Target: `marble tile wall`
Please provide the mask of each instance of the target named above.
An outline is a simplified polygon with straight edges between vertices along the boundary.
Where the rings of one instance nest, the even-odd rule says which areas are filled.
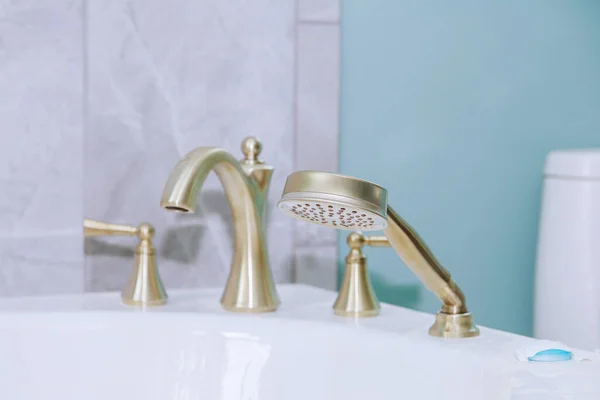
[[[339,15],[339,1],[257,0],[252,2],[129,0],[30,0],[19,2],[0,0],[0,125],[4,131],[0,138],[0,245],[0,295],[120,290],[131,270],[134,242],[132,238],[98,238],[85,240],[85,263],[81,249],[81,221],[83,216],[118,223],[151,222],[156,226],[160,271],[167,287],[221,286],[227,276],[232,248],[230,212],[218,180],[213,175],[207,180],[195,215],[180,215],[164,212],[158,205],[163,185],[172,167],[187,152],[198,146],[219,146],[238,154],[240,141],[247,135],[258,135],[263,141],[262,158],[276,168],[269,200],[268,237],[275,278],[278,282],[299,281],[332,288],[336,287],[336,232],[306,224],[296,224],[274,210],[287,174],[301,168],[337,170],[337,118]]]
[[[24,0],[18,1],[0,0],[0,296],[81,292],[83,288],[83,262],[81,222],[82,212],[82,127],[83,53],[82,2],[78,0]]]
[[[239,145],[246,135],[255,135],[264,140],[262,158],[276,167],[270,197],[268,238],[271,244],[270,253],[276,282],[291,281],[293,247],[292,222],[273,208],[286,177],[293,169],[294,25],[294,0],[259,0],[251,2],[193,1],[149,1],[107,0],[88,2],[88,82],[87,129],[85,137],[85,216],[111,222],[136,223],[147,220],[156,226],[161,273],[167,287],[222,286],[227,276],[233,247],[230,210],[217,176],[210,176],[201,193],[195,215],[180,215],[163,211],[159,206],[161,192],[171,170],[184,154],[199,146],[219,146],[241,156]],[[131,270],[131,238],[115,238],[109,242],[102,238],[87,241],[86,289],[94,291],[120,289]]]

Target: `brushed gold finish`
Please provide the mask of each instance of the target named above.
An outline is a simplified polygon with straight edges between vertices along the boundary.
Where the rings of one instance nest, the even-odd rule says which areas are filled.
[[[387,190],[373,183],[352,177],[317,171],[298,171],[288,177],[281,200],[278,205],[279,209],[293,217],[340,229],[360,229],[365,231],[382,229],[391,246],[408,267],[413,271],[426,287],[440,299],[442,306],[435,323],[429,333],[434,336],[447,337],[470,337],[478,335],[478,330],[472,322],[472,316],[468,312],[463,292],[451,278],[450,274],[439,262],[414,229],[387,204]],[[330,205],[335,212],[322,214]],[[299,207],[303,201],[307,201],[306,206]],[[329,219],[332,214],[336,216]],[[445,325],[440,323],[445,320]]]
[[[109,223],[88,219],[84,219],[84,237],[111,236],[138,236],[138,227],[129,225],[125,225]]]
[[[327,202],[334,205],[344,205],[350,208],[355,207],[368,211],[386,220],[387,190],[371,182],[341,175],[316,171],[298,171],[288,175],[280,203],[286,201],[303,203],[304,201]]]
[[[259,159],[262,146],[259,140],[253,137],[247,137],[242,143],[243,159],[239,162],[228,152],[220,148],[208,147],[199,147],[184,156],[171,172],[162,194],[161,205],[166,210],[180,212],[195,212],[197,196],[208,174],[214,170],[222,184],[231,209],[234,227],[234,252],[229,276],[221,300],[224,309],[236,312],[266,312],[275,311],[280,303],[272,277],[264,231],[265,204],[274,168]]]
[[[437,312],[434,324],[430,328],[428,333],[432,336],[447,338],[467,338],[479,336],[479,329],[474,325],[471,313],[468,312],[459,314],[449,314],[441,312]]]
[[[463,293],[452,280],[450,274],[439,262],[414,229],[388,205],[388,226],[384,231],[384,233],[399,256],[418,278],[422,281],[426,288],[433,292],[442,302],[442,312],[450,314],[459,314],[467,312]]]
[[[364,238],[364,245],[366,245],[372,247],[389,247],[390,245],[388,240],[387,237],[383,236],[369,236]]]
[[[124,304],[135,306],[154,306],[166,304],[168,298],[158,271],[156,263],[156,251],[153,245],[152,241],[155,231],[151,224],[145,223],[135,226],[108,223],[89,219],[84,219],[84,237],[111,236],[136,236],[140,239],[135,251],[134,270],[127,284],[124,288],[121,293],[122,300]]]
[[[362,247],[366,245],[376,247],[384,247],[389,246],[389,242],[385,236],[373,236],[367,237],[357,232],[348,234],[347,241],[350,250],[345,259],[346,264],[343,281],[337,298],[333,306],[334,312],[337,316],[352,317],[370,317],[379,315],[380,309],[380,305],[373,288],[369,277],[366,258],[362,252]]]

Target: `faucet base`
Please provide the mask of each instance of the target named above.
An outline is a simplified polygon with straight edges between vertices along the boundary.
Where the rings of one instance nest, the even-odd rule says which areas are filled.
[[[280,304],[279,300],[276,296],[276,298],[261,302],[260,304],[250,304],[246,302],[238,303],[231,303],[224,300],[226,299],[222,299],[221,302],[223,309],[229,312],[246,313],[262,313],[273,312],[277,310]]]
[[[229,312],[244,313],[263,313],[274,312],[279,308],[279,303],[274,305],[256,306],[249,307],[245,306],[230,306],[226,305],[221,302],[221,304],[224,310]]]
[[[149,240],[143,239],[136,249],[135,262],[135,268],[126,287],[122,290],[121,295],[123,304],[130,306],[142,307],[151,306],[159,306],[167,303],[168,297],[157,269],[155,251]]]
[[[357,311],[351,310],[349,311],[337,309],[334,308],[334,314],[339,317],[360,318],[365,318],[378,316],[380,313],[380,308],[374,308],[363,310]]]
[[[264,269],[254,270],[253,273],[241,274],[246,279],[238,279],[241,277],[234,274],[229,279],[221,299],[221,305],[225,311],[243,313],[258,313],[275,312],[281,304],[270,273],[270,269]]]
[[[446,338],[466,338],[479,336],[479,329],[474,325],[471,313],[453,314],[449,314],[441,312],[438,312],[434,323],[429,330],[429,334],[432,336]]]

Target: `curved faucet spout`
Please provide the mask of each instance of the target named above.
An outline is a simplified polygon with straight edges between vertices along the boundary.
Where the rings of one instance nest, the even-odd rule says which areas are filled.
[[[161,207],[171,211],[182,212],[195,212],[197,199],[197,195],[201,189],[206,178],[210,172],[214,170],[223,185],[227,197],[231,201],[230,197],[235,199],[244,198],[250,199],[254,204],[254,199],[263,195],[258,193],[257,184],[245,173],[240,164],[230,153],[222,149],[213,147],[200,147],[190,152],[183,157],[170,174],[162,194]],[[250,211],[253,212],[256,207],[252,206]]]
[[[264,223],[265,203],[273,168],[257,160],[256,156],[260,150],[260,144],[255,138],[248,138],[244,141],[243,149],[252,151],[246,152],[246,158],[241,161],[236,160],[233,155],[223,149],[211,147],[200,147],[185,155],[171,172],[162,194],[161,206],[167,210],[178,212],[194,212],[198,195],[208,174],[214,170],[223,186],[231,209],[234,228],[234,251],[230,273],[221,301],[224,308],[230,311],[249,312],[257,312],[274,311],[280,304],[274,285],[268,257],[267,247],[264,235]]]

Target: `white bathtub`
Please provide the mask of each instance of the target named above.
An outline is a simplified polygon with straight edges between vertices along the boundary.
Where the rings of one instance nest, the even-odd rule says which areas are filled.
[[[434,338],[426,334],[434,316],[384,304],[380,317],[355,320],[332,316],[331,306],[336,294],[300,285],[279,286],[282,308],[273,314],[245,315],[226,313],[218,305],[220,290],[171,291],[170,305],[145,312],[121,306],[118,294],[110,293],[0,300],[0,391],[3,399],[151,400],[234,399],[288,400],[303,399],[442,399],[447,400],[528,399],[600,399],[600,363],[596,361],[543,364],[518,362],[514,356],[515,350],[533,343],[532,339],[484,328],[478,338],[453,340]]]

